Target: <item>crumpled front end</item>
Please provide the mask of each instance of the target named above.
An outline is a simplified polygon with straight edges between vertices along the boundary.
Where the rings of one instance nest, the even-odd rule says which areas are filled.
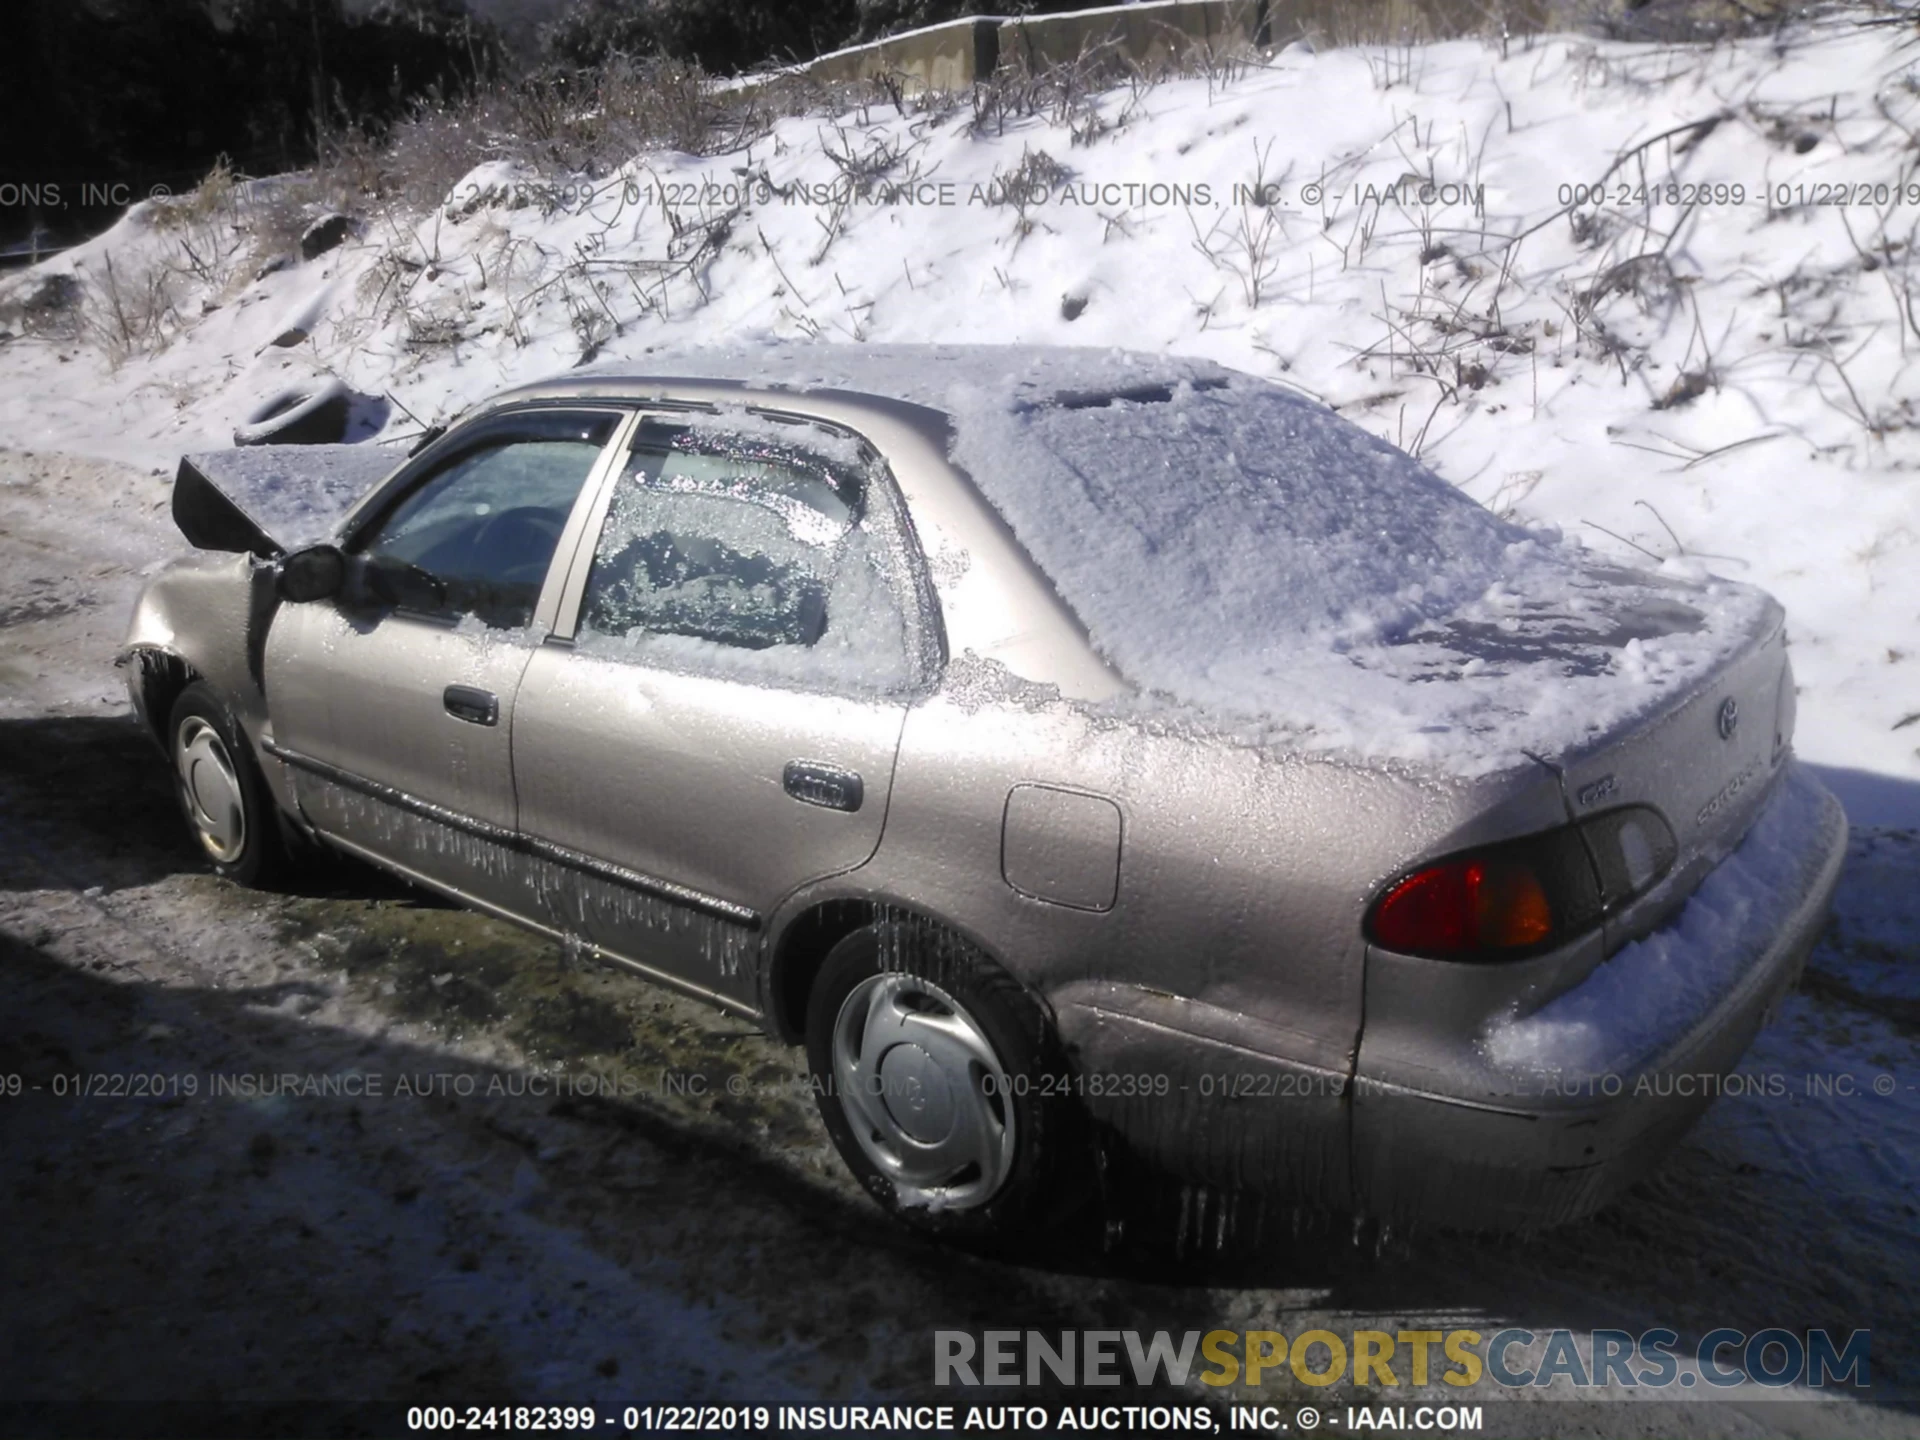
[[[271,572],[244,554],[196,553],[173,560],[149,581],[136,603],[126,637],[115,661],[125,670],[134,710],[157,739],[165,725],[174,699],[194,677],[206,679],[225,697],[244,727],[255,737],[266,718],[255,637],[262,637],[273,599]]]

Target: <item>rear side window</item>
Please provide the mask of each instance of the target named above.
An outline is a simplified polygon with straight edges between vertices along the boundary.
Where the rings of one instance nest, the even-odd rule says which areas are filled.
[[[903,536],[892,507],[883,465],[856,438],[817,425],[777,422],[744,412],[642,424],[615,488],[584,589],[578,639],[590,650],[668,666],[881,689],[896,689],[913,677],[913,640],[901,581]]]

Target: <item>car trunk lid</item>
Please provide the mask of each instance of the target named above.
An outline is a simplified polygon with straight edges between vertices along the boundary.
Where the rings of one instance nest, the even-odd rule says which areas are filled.
[[[1690,692],[1650,715],[1630,731],[1585,754],[1563,757],[1560,765],[1570,806],[1578,817],[1623,805],[1646,804],[1659,809],[1672,828],[1682,856],[1698,851],[1721,857],[1738,843],[1788,742],[1776,718],[1786,667],[1784,632],[1777,629],[1770,635],[1756,637],[1745,649],[1699,679]]]
[[[1770,606],[1764,620],[1737,651],[1695,677],[1686,689],[1636,723],[1598,743],[1556,758],[1570,810],[1578,821],[1641,805],[1657,811],[1671,830],[1676,853],[1667,879],[1642,902],[1615,914],[1610,924],[1609,947],[1644,933],[1667,918],[1709,872],[1737,847],[1758,813],[1789,750],[1793,723],[1792,678],[1778,606]],[[1603,875],[1621,870],[1621,856],[1596,856]]]
[[[1409,679],[1416,654],[1444,678],[1498,672],[1508,690],[1499,703],[1544,712],[1562,691],[1576,692],[1597,679],[1637,702],[1590,713],[1587,726],[1542,726],[1528,752],[1561,775],[1569,810],[1577,820],[1626,806],[1651,805],[1670,825],[1682,862],[1699,853],[1717,861],[1738,843],[1791,736],[1792,710],[1782,609],[1761,591],[1589,562],[1565,590],[1543,585],[1510,596],[1495,619],[1472,607],[1408,634],[1400,665]]]

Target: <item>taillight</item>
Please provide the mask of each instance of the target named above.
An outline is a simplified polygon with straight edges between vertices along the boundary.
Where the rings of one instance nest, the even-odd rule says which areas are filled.
[[[1470,857],[1433,866],[1406,877],[1387,892],[1374,909],[1372,924],[1374,938],[1387,948],[1410,954],[1454,957],[1475,951],[1529,949],[1551,939],[1556,928],[1553,908],[1540,878],[1521,862]]]
[[[1632,806],[1586,818],[1577,824],[1436,860],[1394,881],[1371,907],[1365,924],[1368,938],[1383,948],[1407,955],[1466,961],[1495,961],[1516,958],[1566,942],[1653,887],[1670,870],[1678,855],[1670,828],[1650,806]]]

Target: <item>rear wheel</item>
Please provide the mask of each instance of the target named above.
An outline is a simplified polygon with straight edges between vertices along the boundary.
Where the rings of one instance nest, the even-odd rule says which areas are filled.
[[[918,921],[884,921],[853,933],[830,952],[809,996],[807,1053],[822,1117],[845,1163],[882,1206],[919,1228],[956,1238],[1008,1240],[1059,1217],[1063,1197],[1083,1193],[1082,1184],[1062,1184],[1085,1154],[1061,1049],[1041,1006],[991,960],[951,933]]]
[[[209,686],[197,681],[183,691],[172,708],[168,732],[177,791],[186,821],[200,848],[220,875],[253,887],[270,882],[283,870],[285,855],[273,802],[239,725]]]

